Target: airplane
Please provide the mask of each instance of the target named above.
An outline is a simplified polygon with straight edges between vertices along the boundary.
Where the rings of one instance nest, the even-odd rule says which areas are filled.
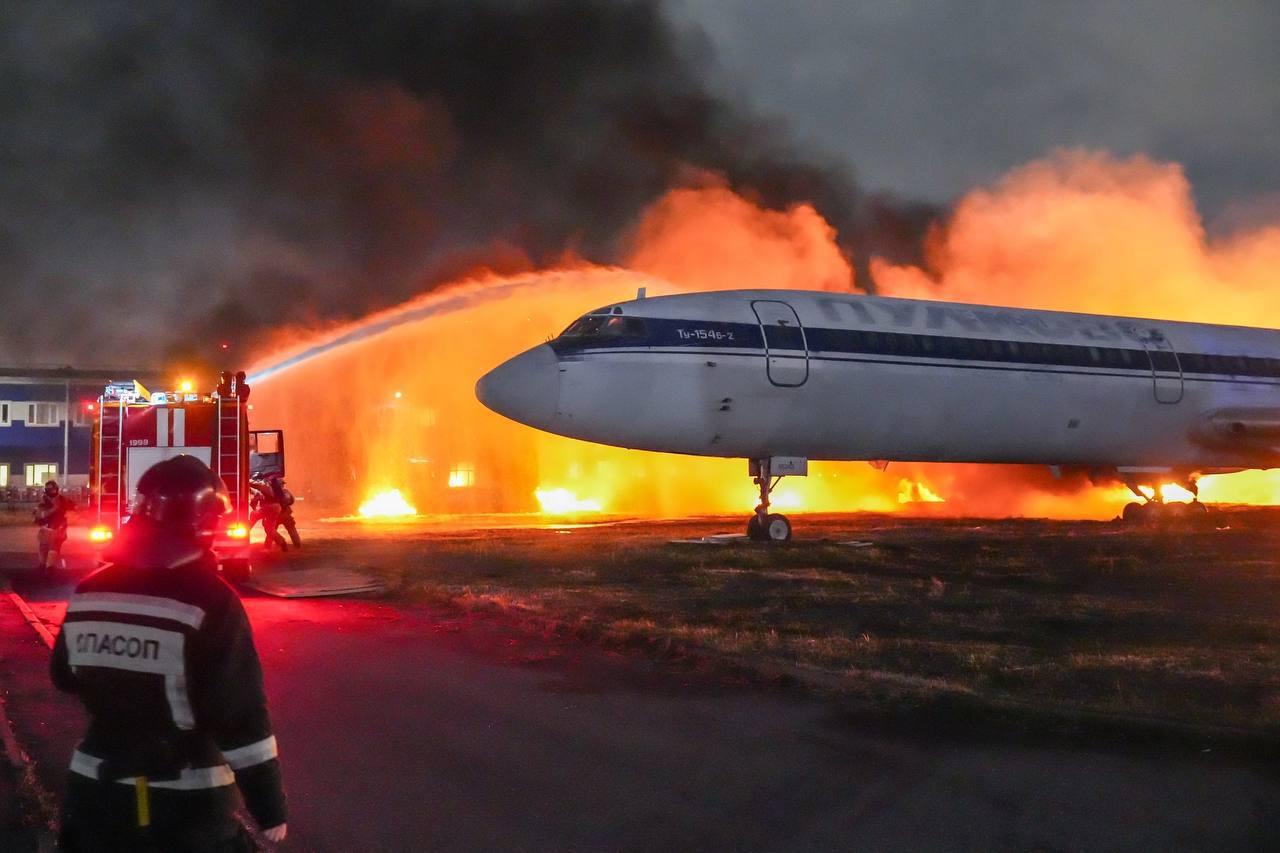
[[[843,460],[1037,464],[1123,481],[1139,498],[1122,513],[1127,521],[1163,512],[1157,488],[1154,499],[1139,489],[1173,479],[1194,493],[1198,475],[1280,466],[1280,332],[1276,330],[809,291],[739,290],[638,298],[596,309],[575,320],[560,335],[501,364],[478,380],[475,394],[486,407],[515,421],[559,435],[631,449],[746,459],[761,498],[746,530],[753,540],[786,541],[793,532],[788,518],[770,511],[769,494],[782,476],[807,475],[808,460]]]

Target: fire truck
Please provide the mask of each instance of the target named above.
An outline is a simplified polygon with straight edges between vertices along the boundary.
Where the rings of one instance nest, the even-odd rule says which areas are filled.
[[[222,478],[231,500],[232,512],[217,535],[213,546],[225,577],[236,582],[248,579],[251,569],[249,555],[250,479],[284,473],[284,436],[281,430],[250,430],[248,424],[248,388],[234,389],[222,386],[211,394],[194,393],[191,384],[184,381],[180,390],[149,392],[136,381],[109,384],[96,402],[88,404],[93,410],[90,468],[91,512],[96,513],[96,522],[90,533],[90,542],[99,547],[109,544],[128,517],[141,475],[156,463],[183,454],[197,457]]]

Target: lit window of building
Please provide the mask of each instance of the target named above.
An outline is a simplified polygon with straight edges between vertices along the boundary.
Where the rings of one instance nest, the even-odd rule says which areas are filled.
[[[460,464],[453,467],[449,472],[448,485],[451,488],[461,488],[472,487],[475,483],[475,472],[474,465],[466,464]]]
[[[34,402],[27,404],[27,416],[25,422],[27,426],[58,426],[61,421],[61,404],[49,402]]]
[[[27,464],[25,467],[27,486],[41,486],[49,480],[56,480],[58,473],[58,465],[53,463],[38,463],[34,464]]]

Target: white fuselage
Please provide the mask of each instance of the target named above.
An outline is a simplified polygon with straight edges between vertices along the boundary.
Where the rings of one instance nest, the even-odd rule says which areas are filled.
[[[1280,465],[1280,331],[801,291],[733,291],[640,299],[603,308],[584,317],[554,341],[518,356],[485,376],[476,387],[482,401],[497,412],[540,429],[593,442],[645,450],[754,459],[788,455],[818,460],[899,460],[1007,463],[1205,471]]]

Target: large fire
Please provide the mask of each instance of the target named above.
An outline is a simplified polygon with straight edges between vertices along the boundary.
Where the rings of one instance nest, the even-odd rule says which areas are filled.
[[[600,501],[589,498],[585,499],[579,498],[570,490],[563,488],[552,488],[546,489],[540,488],[535,490],[535,496],[542,512],[555,515],[567,515],[589,513],[599,513],[603,511],[603,506]]]
[[[417,514],[416,508],[409,503],[399,489],[387,489],[376,492],[363,502],[358,509],[358,514],[363,518],[370,519],[411,517]]]
[[[404,501],[428,512],[540,511],[552,514],[599,512],[662,516],[749,511],[756,499],[743,461],[693,458],[627,451],[560,438],[513,424],[481,407],[472,394],[475,379],[504,359],[554,335],[583,311],[636,295],[740,287],[858,290],[830,226],[809,206],[769,212],[720,186],[671,191],[636,225],[626,269],[570,263],[559,269],[506,277],[480,275],[342,328],[293,333],[257,364],[256,422],[289,432],[291,484],[316,503],[346,511],[376,484],[400,483]],[[892,295],[1256,325],[1280,319],[1280,294],[1269,281],[1280,264],[1280,228],[1263,228],[1218,241],[1206,238],[1180,168],[1139,157],[1120,161],[1104,155],[1065,152],[1015,171],[993,187],[973,192],[931,237],[928,269],[872,263],[879,292]],[[1101,518],[1114,516],[1132,497],[1125,488],[1057,478],[1047,469],[991,466],[894,464],[881,471],[860,463],[816,464],[807,478],[785,479],[774,494],[774,506],[783,511],[894,510],[931,501],[947,513]],[[1261,503],[1280,502],[1280,473],[1250,473],[1202,478],[1201,497],[1207,501]],[[1191,496],[1164,487],[1169,500]]]

